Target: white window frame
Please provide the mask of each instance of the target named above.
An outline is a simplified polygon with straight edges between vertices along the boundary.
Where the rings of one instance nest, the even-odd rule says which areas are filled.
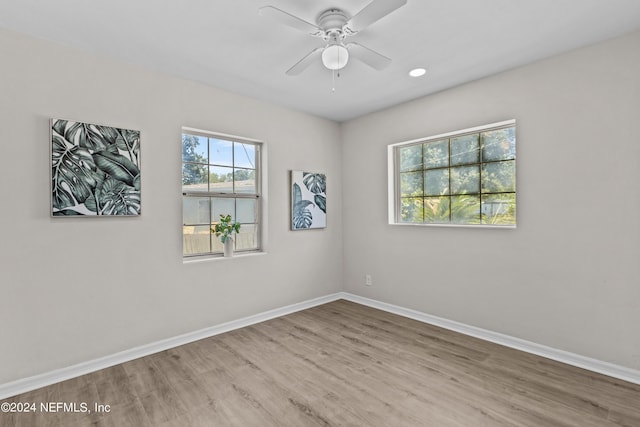
[[[181,138],[183,134],[186,134],[235,142],[253,144],[256,148],[256,171],[255,175],[256,183],[256,194],[213,192],[186,192],[182,189],[182,194],[181,203],[184,204],[185,197],[214,197],[240,199],[255,199],[257,204],[256,220],[257,230],[257,248],[237,251],[235,253],[236,256],[240,256],[265,253],[266,239],[266,179],[267,175],[266,170],[266,143],[260,140],[234,135],[209,131],[188,127],[182,127]],[[183,260],[187,261],[207,259],[224,259],[222,252],[212,252],[193,254],[185,254],[183,249]],[[182,181],[182,166],[181,168],[181,183]],[[184,217],[181,225],[184,227]],[[181,165],[184,163],[181,156]]]
[[[419,223],[403,222],[399,221],[400,211],[400,181],[399,183],[400,171],[399,160],[396,154],[400,147],[412,145],[445,139],[502,128],[516,126],[516,119],[508,120],[432,136],[397,143],[389,144],[387,148],[388,172],[388,223],[391,225],[408,226],[429,227],[460,227],[483,228],[516,229],[517,219],[515,224],[496,225],[488,224],[428,223]],[[515,192],[517,198],[517,188]]]

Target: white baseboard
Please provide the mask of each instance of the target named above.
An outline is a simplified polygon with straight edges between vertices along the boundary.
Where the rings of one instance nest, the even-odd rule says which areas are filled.
[[[0,385],[0,400],[83,375],[182,345],[313,307],[341,299],[347,300],[440,327],[530,353],[640,385],[640,371],[605,362],[545,346],[513,337],[438,317],[402,307],[344,292],[340,292],[286,306],[182,335],[126,350],[115,354]]]
[[[410,309],[344,292],[340,294],[343,299],[392,313],[405,317],[481,339],[540,356],[570,365],[640,385],[640,371],[557,349],[549,347],[514,337],[495,332],[434,316]]]
[[[337,300],[342,298],[342,293],[336,293],[271,310],[261,313],[200,330],[137,347],[104,357],[22,379],[0,385],[0,400],[43,387],[139,358],[182,345],[275,318]]]

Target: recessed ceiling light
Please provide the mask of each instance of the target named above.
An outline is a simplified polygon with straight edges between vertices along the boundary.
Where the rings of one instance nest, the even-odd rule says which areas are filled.
[[[412,77],[418,77],[422,76],[426,73],[426,69],[422,68],[415,68],[410,71],[409,74]]]

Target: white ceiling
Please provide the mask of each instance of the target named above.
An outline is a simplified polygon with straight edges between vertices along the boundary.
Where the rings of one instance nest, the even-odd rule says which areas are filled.
[[[414,0],[350,38],[393,59],[391,65],[382,71],[376,71],[357,61],[350,61],[334,84],[336,89],[332,92],[332,73],[317,62],[299,76],[289,77],[284,72],[314,48],[323,45],[321,40],[258,15],[259,7],[273,5],[313,23],[320,12],[332,7],[339,7],[353,15],[368,4],[369,0],[59,0],[0,0],[0,27],[51,40],[153,69],[338,121],[342,121],[569,50],[640,29],[640,0]],[[407,73],[414,67],[425,67],[428,71],[423,78],[410,78]]]

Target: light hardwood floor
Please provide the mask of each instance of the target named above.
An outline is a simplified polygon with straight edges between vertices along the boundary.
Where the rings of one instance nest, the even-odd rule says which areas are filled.
[[[95,403],[110,405],[110,413],[70,413],[0,414],[0,426],[108,426],[131,427],[158,426],[414,426],[455,427],[510,426],[640,427],[640,386],[621,381],[353,303],[341,300],[169,350],[8,399],[7,402],[85,402],[91,410]]]

